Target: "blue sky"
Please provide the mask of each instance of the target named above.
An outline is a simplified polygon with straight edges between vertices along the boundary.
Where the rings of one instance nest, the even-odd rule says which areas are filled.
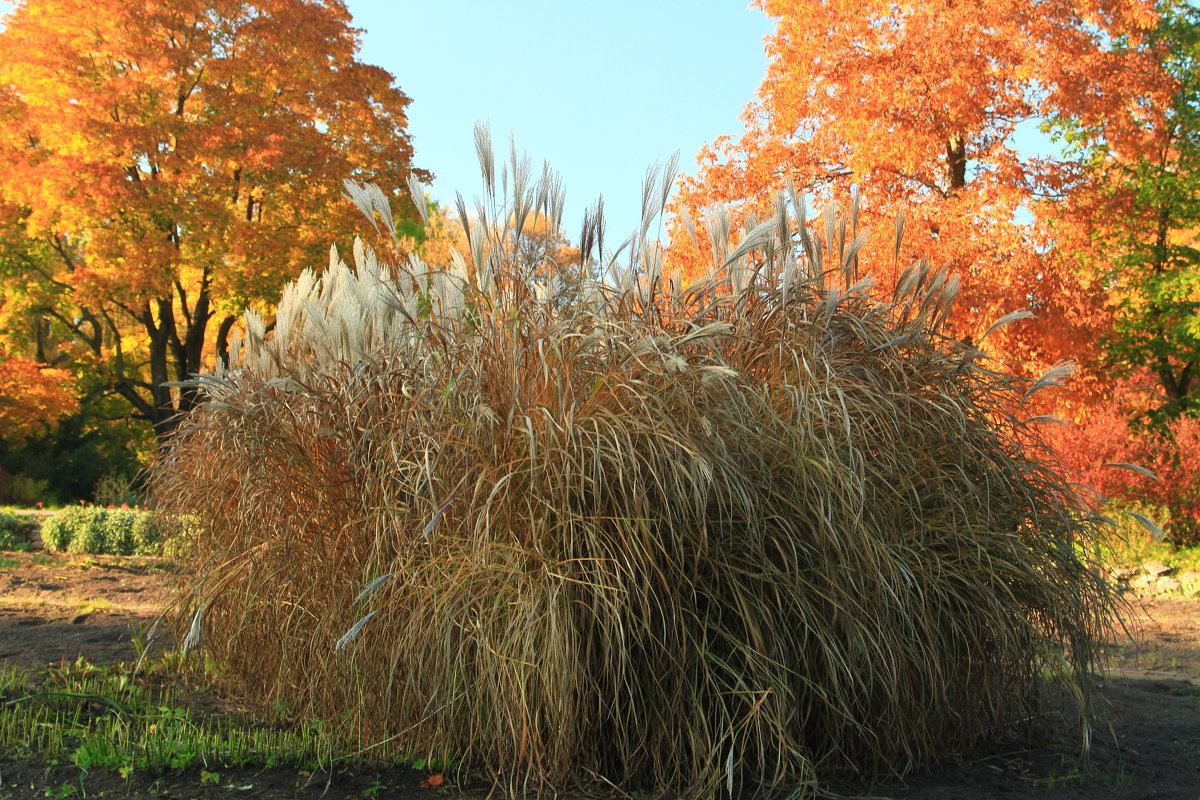
[[[766,72],[763,38],[773,29],[769,18],[743,0],[525,0],[518,2],[496,0],[347,0],[356,27],[364,30],[360,60],[386,68],[411,98],[409,129],[416,151],[416,164],[435,173],[432,197],[450,205],[457,190],[469,201],[479,192],[480,180],[472,135],[477,119],[489,122],[497,149],[506,152],[510,133],[538,169],[544,160],[562,175],[567,194],[564,227],[574,240],[585,208],[603,194],[609,231],[620,240],[634,229],[640,216],[640,191],[646,168],[679,150],[682,170],[693,173],[697,150],[720,135],[741,132],[739,116]],[[0,15],[11,10],[13,3],[0,0]]]
[[[432,196],[449,204],[458,190],[469,202],[481,187],[472,134],[477,120],[489,121],[496,149],[506,152],[509,133],[538,168],[544,160],[562,175],[568,198],[563,226],[574,240],[585,208],[603,193],[609,230],[619,240],[632,232],[640,215],[640,191],[646,167],[679,151],[682,170],[693,173],[698,148],[720,135],[741,132],[739,116],[766,73],[763,39],[772,29],[770,19],[743,0],[523,0],[519,3],[490,0],[447,0],[421,3],[398,0],[348,0],[355,26],[364,30],[361,60],[387,69],[411,99],[409,129],[416,151],[416,164],[435,173]]]

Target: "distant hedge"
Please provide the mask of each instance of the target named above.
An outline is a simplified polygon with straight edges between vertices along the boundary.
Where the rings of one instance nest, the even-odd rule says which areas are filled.
[[[21,523],[20,517],[0,508],[0,551],[16,550],[25,542],[18,529]]]
[[[120,555],[160,555],[164,546],[163,527],[152,512],[134,508],[114,508],[82,505],[68,508],[56,514],[43,524],[41,535],[46,549],[56,552]]]

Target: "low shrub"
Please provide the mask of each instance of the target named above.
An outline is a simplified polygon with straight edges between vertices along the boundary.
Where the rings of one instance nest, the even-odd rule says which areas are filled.
[[[1113,523],[1101,537],[1099,557],[1104,564],[1114,567],[1135,567],[1150,561],[1161,562],[1182,572],[1200,571],[1200,545],[1181,546],[1158,536],[1152,529],[1171,530],[1170,512],[1165,506],[1119,500],[1107,502],[1100,512]]]
[[[105,506],[137,506],[142,500],[135,488],[135,480],[116,472],[107,472],[97,483],[93,491],[93,498],[96,505]]]
[[[67,508],[47,520],[42,527],[42,541],[48,550],[59,552],[118,555],[157,555],[163,552],[162,526],[151,511],[131,508],[114,508],[81,505]]]
[[[334,254],[324,275],[306,272],[284,292],[270,336],[258,314],[248,313],[229,368],[197,380],[205,401],[180,425],[154,478],[156,502],[170,515],[194,514],[202,522],[192,544],[196,582],[184,599],[179,634],[188,645],[202,641],[251,699],[341,723],[349,747],[417,747],[526,789],[556,790],[607,782],[626,790],[701,796],[810,791],[817,777],[893,775],[1008,734],[1036,716],[1043,674],[1058,673],[1084,708],[1096,642],[1106,629],[1116,599],[1088,556],[1098,525],[1054,469],[1022,399],[1044,384],[1004,374],[943,330],[957,280],[922,263],[909,268],[891,300],[875,300],[858,280],[854,224],[825,218],[823,242],[814,242],[797,198],[790,216],[781,194],[778,218],[727,241],[713,223],[714,272],[688,287],[662,271],[660,252],[644,235],[671,182],[646,189],[647,221],[627,266],[599,250],[608,281],[575,283],[566,295],[521,256],[521,225],[537,213],[557,218],[555,182],[531,184],[514,156],[509,174],[515,197],[498,204],[491,181],[479,208],[497,215],[469,221],[470,254],[443,271],[414,260],[388,266],[358,243],[352,270]],[[383,191],[350,185],[350,194],[374,221],[392,219]],[[590,258],[602,227],[591,224],[581,240],[583,259]]]
[[[8,551],[20,549],[26,544],[25,538],[20,534],[21,521],[18,516],[4,509],[0,509],[0,551]]]
[[[1135,566],[1147,561],[1163,561],[1177,549],[1172,544],[1159,538],[1153,531],[1151,526],[1164,530],[1169,526],[1169,513],[1165,507],[1125,500],[1107,500],[1100,508],[1100,513],[1112,523],[1098,540],[1099,558],[1104,564],[1115,567]]]

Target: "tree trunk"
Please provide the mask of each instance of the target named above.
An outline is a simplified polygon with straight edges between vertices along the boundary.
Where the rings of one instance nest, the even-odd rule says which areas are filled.
[[[219,361],[228,367],[229,363],[229,334],[239,318],[232,315],[228,315],[222,319],[217,331],[216,340],[216,356]]]
[[[151,403],[148,415],[160,442],[173,431],[177,424],[175,407],[171,387],[166,384],[171,380],[172,352],[171,341],[175,325],[174,312],[170,300],[159,299],[153,303],[157,308],[157,323],[151,305],[147,302],[141,318],[150,338],[149,357]]]
[[[963,134],[957,133],[950,136],[946,145],[947,176],[951,193],[965,186],[967,161],[965,147],[965,138]]]
[[[1191,408],[1192,403],[1189,396],[1193,364],[1188,364],[1177,372],[1167,358],[1161,356],[1157,362],[1155,370],[1163,387],[1168,400],[1168,407],[1172,416],[1184,413]]]
[[[137,318],[149,336],[149,366],[150,379],[148,384],[122,373],[117,376],[117,391],[132,403],[138,414],[152,423],[160,443],[170,436],[182,419],[182,415],[193,408],[196,402],[196,390],[177,385],[200,371],[204,337],[210,314],[206,297],[196,304],[200,307],[183,321],[184,329],[181,334],[172,301],[166,297],[144,304]]]
[[[1167,397],[1169,413],[1173,416],[1184,413],[1191,408],[1190,385],[1192,380],[1193,364],[1189,363],[1179,366],[1163,354],[1155,359],[1154,370]],[[1157,279],[1168,271],[1169,249],[1169,234],[1172,226],[1171,207],[1164,205],[1159,211],[1152,254],[1152,273]],[[1155,321],[1155,335],[1167,340],[1169,334],[1162,319],[1168,311],[1158,302],[1152,301],[1149,307],[1150,313]]]

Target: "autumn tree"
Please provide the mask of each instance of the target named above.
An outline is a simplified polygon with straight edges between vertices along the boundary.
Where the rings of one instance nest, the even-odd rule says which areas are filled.
[[[24,0],[5,19],[0,38],[0,199],[14,208],[24,236],[38,246],[22,248],[20,269],[4,269],[6,303],[20,294],[25,314],[61,347],[103,366],[110,386],[163,435],[192,403],[189,392],[169,385],[198,371],[249,301],[271,299],[300,268],[325,261],[331,239],[347,240],[358,225],[354,209],[340,197],[345,177],[401,188],[414,171],[405,115],[409,100],[386,71],[357,61],[358,35],[343,0],[186,0],[100,3],[81,0]]]
[[[65,370],[49,368],[28,359],[12,356],[0,350],[0,439],[11,442],[20,441],[53,427],[58,418],[73,411],[78,404],[71,387],[71,375]]]
[[[457,250],[460,254],[469,252],[469,247],[460,225],[452,212],[438,201],[426,195],[424,199],[426,211],[423,219],[407,220],[397,225],[398,245],[403,252],[414,254],[430,265],[449,266],[452,261],[451,251]]]
[[[1174,82],[1174,96],[1162,115],[1146,125],[1145,134],[1152,146],[1131,152],[1108,140],[1096,130],[1065,119],[1059,125],[1060,132],[1079,152],[1089,175],[1088,190],[1072,198],[1073,216],[1091,223],[1083,230],[1089,239],[1078,244],[1080,268],[1094,273],[1108,290],[1115,318],[1112,332],[1104,339],[1104,362],[1119,376],[1146,369],[1157,378],[1162,397],[1152,414],[1166,419],[1200,411],[1200,93],[1200,11],[1186,3],[1172,2],[1165,7],[1162,20],[1151,36],[1164,71]]]
[[[1020,125],[1062,116],[1081,121],[1117,147],[1136,153],[1147,147],[1140,126],[1158,119],[1171,90],[1148,35],[1158,21],[1152,0],[1097,0],[1082,4],[1060,0],[859,0],[755,0],[777,23],[766,44],[769,61],[766,77],[744,114],[745,132],[736,138],[723,137],[701,150],[699,175],[684,182],[672,209],[698,218],[713,204],[733,203],[738,215],[767,215],[773,193],[791,182],[817,204],[845,201],[853,185],[863,193],[863,224],[873,231],[862,260],[885,289],[896,281],[895,269],[920,256],[939,266],[948,263],[964,277],[952,329],[964,340],[1014,308],[1031,308],[1040,320],[1008,328],[1004,350],[1017,366],[1042,367],[1064,357],[1085,358],[1096,328],[1104,324],[1102,288],[1076,271],[1056,253],[1042,216],[1046,203],[1073,189],[1081,174],[1076,165],[1060,159],[1027,157],[1014,139]],[[687,273],[703,261],[704,226],[693,244],[679,213],[672,231],[671,259]],[[889,253],[898,212],[906,213],[904,258],[897,265]]]

